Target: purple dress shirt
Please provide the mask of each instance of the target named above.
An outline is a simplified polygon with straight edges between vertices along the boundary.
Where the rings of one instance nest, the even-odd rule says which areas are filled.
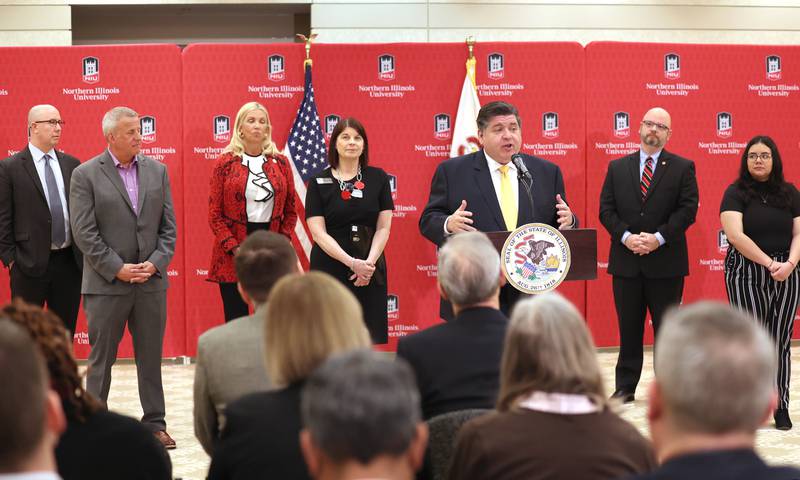
[[[125,168],[109,149],[109,153],[113,160],[122,180],[136,215],[138,216],[138,160],[135,156],[128,168]]]

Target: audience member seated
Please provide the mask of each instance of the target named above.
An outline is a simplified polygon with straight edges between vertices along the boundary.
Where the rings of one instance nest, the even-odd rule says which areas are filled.
[[[0,384],[3,393],[0,399],[0,479],[58,480],[53,450],[65,425],[64,415],[57,395],[49,387],[44,361],[26,331],[8,320],[0,317]]]
[[[727,305],[704,302],[669,312],[660,328],[655,358],[658,368],[655,381],[649,389],[648,419],[652,438],[661,466],[652,473],[634,478],[640,479],[723,480],[800,479],[800,469],[767,466],[754,450],[756,430],[770,417],[778,402],[775,380],[777,364],[774,346],[765,330],[755,320]]]
[[[300,450],[299,433],[301,429],[300,394],[307,378],[331,355],[370,346],[371,342],[362,318],[361,306],[351,292],[333,277],[321,272],[312,272],[304,275],[296,274],[285,277],[276,284],[268,299],[264,332],[265,363],[269,377],[279,390],[249,394],[229,404],[226,410],[226,425],[214,450],[208,480],[233,479],[247,480],[267,478],[301,480],[310,478]]]
[[[17,299],[0,311],[0,316],[9,319],[26,330],[45,359],[49,374],[51,388],[59,395],[67,423],[66,430],[60,438],[55,451],[59,474],[65,480],[169,480],[171,476],[171,461],[165,449],[148,428],[135,419],[107,411],[100,402],[84,390],[71,349],[72,339],[62,322],[52,313]]]
[[[514,309],[505,342],[501,368],[501,382],[497,405],[498,412],[482,416],[467,423],[460,431],[449,477],[457,480],[486,479],[500,480],[575,479],[587,480],[614,479],[631,474],[651,471],[655,466],[655,459],[650,445],[634,427],[609,410],[594,346],[582,316],[573,305],[555,292],[520,301]]]
[[[311,476],[317,480],[357,480],[370,479],[393,480],[411,480],[421,464],[427,439],[427,428],[421,417],[419,395],[413,373],[405,361],[392,361],[367,349],[332,357],[310,377],[302,393],[302,415],[304,428],[300,438],[302,450]]]
[[[414,369],[421,396],[423,416],[426,420],[440,414],[463,409],[492,408],[496,400],[499,382],[499,369],[503,341],[508,321],[499,308],[499,290],[506,281],[500,269],[500,261],[498,253],[486,235],[479,232],[455,234],[438,252],[438,288],[443,298],[452,302],[455,319],[418,333],[400,338],[396,357],[405,359]]]
[[[273,232],[257,231],[249,235],[240,246],[235,258],[235,265],[239,292],[245,303],[252,305],[255,313],[211,329],[199,337],[194,386],[194,427],[196,436],[205,451],[211,456],[221,429],[224,425],[224,409],[227,404],[249,393],[266,390],[270,385],[263,363],[263,343],[262,336],[266,299],[273,285],[283,276],[299,271],[297,258],[293,247],[285,236]]]

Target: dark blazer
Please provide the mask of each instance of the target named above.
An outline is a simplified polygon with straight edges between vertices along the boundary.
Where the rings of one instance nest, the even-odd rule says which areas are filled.
[[[688,275],[688,252],[685,232],[695,221],[699,199],[694,162],[662,149],[647,198],[643,201],[640,192],[640,151],[610,162],[600,197],[600,220],[611,236],[608,274],[624,277],[636,277],[640,274],[647,278],[668,278]],[[650,254],[640,256],[635,254],[620,242],[625,230],[635,234],[642,232],[660,232],[666,243]]]
[[[498,310],[486,307],[464,309],[451,321],[399,339],[397,357],[407,360],[415,372],[420,393],[424,418],[429,419],[440,414],[458,410],[474,408],[494,409],[499,386],[499,374],[504,338],[509,320]]]
[[[170,480],[172,471],[171,460],[165,449],[148,428],[136,419],[103,410],[93,413],[83,422],[76,420],[75,415],[70,413],[74,407],[64,403],[64,408],[67,418],[67,428],[60,438],[55,451],[58,472],[63,480]]]
[[[37,173],[30,150],[27,145],[22,151],[0,162],[0,259],[7,267],[12,261],[26,276],[37,277],[43,275],[46,271],[49,259],[51,242],[51,215],[42,184]],[[71,177],[73,171],[81,162],[76,158],[56,150],[56,154],[63,178],[67,205],[63,207],[68,209]],[[82,267],[82,259],[80,251],[73,240],[72,248],[78,267]]]
[[[225,411],[226,423],[219,441],[215,447],[209,471],[208,480],[231,479],[247,480],[256,479],[288,479],[299,480],[310,479],[299,445],[299,433],[302,427],[300,409],[301,394],[304,382],[298,382],[280,390],[249,394],[229,404]]]
[[[675,479],[688,480],[795,480],[800,479],[800,470],[792,467],[774,467],[766,465],[762,459],[751,449],[738,449],[736,450],[710,451],[684,455],[667,460],[657,469],[650,473],[628,478],[632,480],[671,480]]]
[[[506,230],[484,151],[479,151],[447,160],[439,164],[432,179],[429,200],[420,217],[419,226],[421,233],[439,247],[445,241],[444,222],[460,205],[462,200],[467,200],[467,210],[473,213],[473,226],[480,231],[489,232]],[[548,224],[557,227],[556,194],[560,194],[565,201],[567,201],[562,173],[557,165],[538,157],[522,154],[525,163],[533,178],[532,192],[534,207],[532,212],[525,189],[520,184],[518,206],[518,225],[535,222]]]

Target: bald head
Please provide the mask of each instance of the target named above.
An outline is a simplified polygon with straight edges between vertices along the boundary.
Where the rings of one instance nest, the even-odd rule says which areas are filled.
[[[644,152],[648,154],[653,154],[663,149],[670,137],[672,132],[671,125],[671,116],[666,110],[660,107],[655,107],[647,111],[642,120],[640,127],[641,147]]]
[[[33,145],[44,152],[48,152],[56,146],[60,139],[62,128],[60,124],[56,124],[48,123],[48,121],[60,121],[61,117],[59,111],[52,105],[43,104],[34,106],[29,110],[28,117],[28,121],[30,141]]]

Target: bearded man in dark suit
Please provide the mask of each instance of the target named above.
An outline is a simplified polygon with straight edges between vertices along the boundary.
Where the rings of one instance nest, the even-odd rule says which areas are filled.
[[[672,134],[670,114],[665,110],[657,107],[651,109],[644,115],[640,128],[641,146],[639,151],[610,162],[600,197],[600,221],[612,237],[607,272],[613,276],[613,291],[620,332],[620,349],[616,370],[616,390],[612,396],[626,403],[634,400],[634,395],[642,370],[644,324],[647,311],[651,314],[654,331],[657,335],[661,319],[667,308],[681,302],[685,277],[688,273],[688,252],[685,232],[695,221],[699,199],[694,163],[663,149]]]

